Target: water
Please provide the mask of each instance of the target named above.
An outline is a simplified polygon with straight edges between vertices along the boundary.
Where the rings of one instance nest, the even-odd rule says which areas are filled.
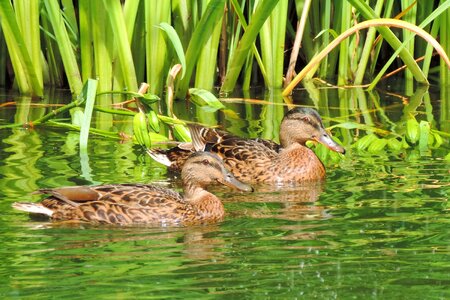
[[[85,184],[137,182],[152,182],[179,190],[179,179],[144,154],[139,147],[102,138],[91,138],[87,158],[80,159],[77,147],[78,133],[48,128],[0,130],[0,265],[0,295],[3,299],[94,298],[98,299],[161,298],[178,298],[337,299],[450,299],[449,194],[449,163],[442,159],[448,151],[448,146],[424,154],[414,149],[397,154],[386,152],[379,154],[360,153],[350,149],[342,161],[326,163],[328,177],[326,183],[284,187],[257,186],[253,194],[233,192],[223,186],[211,189],[224,201],[227,218],[219,224],[181,228],[126,227],[53,224],[45,220],[32,220],[25,214],[10,209],[13,201],[38,201],[42,197],[30,193],[38,188]],[[270,128],[277,128],[276,122],[261,120],[260,115],[280,117],[280,110],[257,106],[245,112],[246,105],[230,102],[226,106],[242,116],[239,120],[230,114],[216,114],[212,120],[191,107],[186,111],[181,104],[176,112],[185,117],[225,125],[232,131],[252,136],[276,135]],[[20,108],[0,107],[0,117],[10,122],[13,117],[17,119]],[[386,114],[393,120],[401,119],[401,110],[386,99]],[[127,130],[128,123],[118,120],[104,127]],[[432,112],[439,122],[439,109]],[[337,129],[334,134],[344,138],[344,134]],[[29,114],[39,114],[37,107]],[[337,115],[336,110],[331,110],[330,115]]]

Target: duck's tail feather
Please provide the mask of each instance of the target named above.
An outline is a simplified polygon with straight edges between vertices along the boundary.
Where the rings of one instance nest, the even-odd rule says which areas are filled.
[[[203,151],[205,150],[206,142],[204,136],[203,136],[205,132],[209,129],[195,124],[189,124],[188,127],[191,135],[193,148],[197,151]]]
[[[12,204],[12,207],[16,209],[34,214],[37,214],[46,215],[50,217],[52,216],[53,212],[52,210],[46,207],[39,203],[23,202],[16,202]]]
[[[151,158],[160,163],[168,167],[171,167],[172,163],[168,157],[164,150],[158,149],[146,149],[147,152]]]

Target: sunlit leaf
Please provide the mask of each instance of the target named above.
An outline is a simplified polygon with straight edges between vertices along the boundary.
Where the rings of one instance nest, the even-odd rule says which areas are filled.
[[[183,46],[179,37],[177,33],[174,28],[170,25],[164,22],[161,22],[158,27],[160,28],[166,33],[174,48],[182,68],[181,80],[184,76],[186,71],[186,60],[184,51]]]
[[[191,140],[190,134],[188,128],[185,126],[180,124],[177,124],[173,125],[173,131],[175,138],[179,141],[186,142],[190,142]]]
[[[374,134],[370,134],[361,138],[355,143],[352,146],[359,150],[364,150],[369,147],[369,145],[373,142],[378,139],[376,135]]]
[[[376,139],[370,144],[367,150],[371,153],[376,153],[382,151],[387,144],[388,141],[385,139]]]
[[[158,116],[155,111],[152,110],[151,109],[147,115],[148,121],[151,128],[152,129],[156,132],[158,132],[160,131],[160,127],[159,120]]]
[[[406,137],[408,141],[412,143],[416,143],[417,142],[419,138],[420,130],[419,124],[416,120],[415,118],[410,118],[406,123]]]
[[[387,140],[387,145],[391,150],[396,151],[398,151],[402,149],[403,147],[402,142],[400,141],[396,138],[391,138]]]
[[[190,88],[192,89],[189,89],[190,99],[191,101],[200,106],[203,107],[207,106],[208,107],[215,111],[216,110],[225,108],[225,107],[218,99],[215,95],[208,91],[203,89],[194,88]]]
[[[429,122],[425,121],[421,121],[419,125],[420,131],[419,129],[420,134],[419,141],[419,148],[420,150],[424,150],[428,149],[428,143],[430,132],[430,126]]]

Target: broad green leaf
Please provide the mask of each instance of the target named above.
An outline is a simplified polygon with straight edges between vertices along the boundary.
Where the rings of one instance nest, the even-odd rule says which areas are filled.
[[[215,95],[208,91],[203,89],[194,88],[190,88],[189,91],[190,96],[190,100],[196,104],[202,107],[206,106],[211,108],[215,111],[216,110],[225,108],[225,107],[218,99]]]
[[[420,129],[419,124],[416,120],[416,119],[412,117],[413,118],[408,119],[406,123],[406,137],[408,140],[410,142],[415,144],[418,140],[419,139]]]
[[[163,22],[161,23],[160,23],[158,27],[162,29],[167,35],[173,46],[177,55],[179,61],[182,67],[182,69],[181,80],[184,76],[186,71],[186,60],[182,43],[177,33],[173,27],[167,23]]]
[[[159,132],[160,131],[160,127],[159,120],[158,116],[155,111],[152,110],[151,109],[147,115],[148,121],[150,126],[155,132]]]
[[[369,147],[369,145],[373,142],[379,138],[374,134],[370,134],[361,138],[355,143],[352,146],[359,150],[364,150]]]
[[[396,138],[391,138],[389,139],[388,140],[387,145],[390,149],[394,151],[398,151],[402,149],[403,147],[402,142],[400,141]]]
[[[367,149],[369,153],[375,153],[379,152],[384,149],[388,141],[387,140],[382,138],[383,139],[377,139],[372,142]]]
[[[173,127],[173,131],[175,138],[179,141],[186,142],[190,142],[191,140],[190,134],[188,128],[187,130],[186,126],[179,124],[174,124]]]

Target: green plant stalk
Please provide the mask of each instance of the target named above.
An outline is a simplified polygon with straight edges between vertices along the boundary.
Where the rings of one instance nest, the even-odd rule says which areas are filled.
[[[321,27],[326,30],[331,28],[331,0],[325,0],[324,3],[324,7],[322,12],[322,18],[321,16],[322,22]],[[319,77],[323,78],[327,76],[329,72],[329,56],[333,55],[331,54],[330,54],[330,55],[324,58],[323,62],[320,67],[319,72]],[[328,45],[330,40],[328,32],[322,36],[322,44],[324,45]]]
[[[405,49],[403,49],[399,52],[399,56],[408,67],[412,73],[417,82],[421,83],[428,84],[428,80],[427,79],[415,61],[413,56]],[[366,2],[359,0],[346,0],[349,2],[358,10],[365,19],[369,20],[379,18],[372,9]],[[389,28],[383,27],[378,27],[377,30],[390,45],[393,49],[397,49],[401,47],[402,43],[400,41]]]
[[[383,45],[383,39],[381,35],[379,35],[379,41],[375,46],[372,52],[371,64],[370,65],[369,72],[371,75],[375,73],[377,65],[379,55]],[[383,13],[383,18],[390,18],[392,14],[394,4],[394,0],[386,0],[385,3]]]
[[[123,136],[116,132],[112,132],[103,130],[101,130],[94,128],[90,128],[89,130],[89,134],[92,134],[108,138],[110,138],[118,140],[123,140]],[[79,131],[81,130],[80,126],[74,125],[73,124],[54,121],[50,120],[52,121],[47,122],[46,124],[50,126],[53,126],[61,128],[66,128],[72,130]]]
[[[265,0],[260,3],[257,8],[247,29],[241,39],[233,55],[230,60],[228,68],[224,82],[221,88],[221,92],[229,92],[233,90],[235,86],[236,82],[249,51],[253,44],[261,28],[267,19],[278,2],[279,1],[271,1]]]
[[[121,5],[119,0],[104,0],[103,2],[105,7],[107,9],[111,27],[114,35],[114,41],[118,51],[119,64],[120,64],[124,79],[125,85],[125,90],[137,91],[138,87],[132,54],[130,47],[130,40],[127,33],[127,30],[123,14]]]
[[[431,22],[431,21],[435,19],[440,15],[447,11],[450,6],[450,0],[448,0],[445,2],[436,9],[423,21],[417,26],[420,30],[415,33],[417,33],[421,31],[430,37],[429,44],[434,46],[438,53],[439,53],[446,63],[448,63],[446,59],[446,53],[448,53],[450,49],[444,50],[438,43],[433,41],[434,39],[433,37],[421,29]],[[411,35],[408,40],[404,41],[404,43],[393,53],[388,61],[377,75],[368,88],[370,90],[372,90],[381,78],[393,61],[402,50],[404,45],[409,42],[409,39],[413,39],[415,35]]]
[[[367,34],[364,45],[359,62],[355,75],[354,84],[357,85],[361,85],[363,81],[365,74],[367,70],[367,64],[368,64],[375,39],[376,33],[376,28],[370,28]],[[375,13],[380,16],[384,1],[377,1],[375,8]]]
[[[450,10],[446,9],[441,15],[439,19],[440,23],[440,31],[441,43],[448,54],[450,51]],[[446,86],[450,85],[450,70],[446,65],[441,59],[440,66],[440,84]],[[444,96],[449,96],[449,89],[445,88],[446,95]],[[447,101],[444,101],[443,105],[449,103],[446,98],[440,98],[442,99],[446,99]],[[441,6],[449,2],[449,1],[444,2]],[[441,111],[446,107],[442,106]],[[441,119],[444,120],[449,120],[447,119]],[[447,110],[449,109],[447,106]],[[445,113],[440,113],[443,114]]]
[[[60,52],[71,91],[76,95],[81,94],[82,84],[81,78],[75,54],[70,41],[62,16],[60,13],[59,4],[57,0],[44,0],[45,7],[48,13],[48,17],[53,28]]]
[[[275,66],[274,70],[275,70],[273,81],[273,88],[278,89],[282,89],[283,83],[285,48],[286,27],[288,14],[288,8],[289,0],[280,0],[275,10],[277,12],[277,16],[276,20],[279,24],[275,24],[275,37],[276,37],[274,46],[275,61],[274,59]]]
[[[431,60],[433,56],[433,51],[434,49],[432,45],[428,44],[426,46],[422,68],[423,73],[428,77],[429,72],[430,68]],[[433,22],[430,34],[434,37],[437,37],[438,34],[440,29],[441,20],[438,18]],[[444,48],[445,51],[448,52],[450,48],[450,47],[447,46],[447,47],[443,44],[443,40],[441,38],[441,44]]]
[[[204,45],[211,35],[214,29],[214,26],[223,16],[225,5],[225,0],[211,0],[200,20],[196,25],[187,49],[186,52],[186,61],[187,65],[184,78],[180,80],[176,90],[176,98],[185,98],[195,66],[197,63],[200,52],[198,49],[199,45]]]
[[[210,90],[214,87],[214,84],[216,76],[217,56],[222,25],[222,18],[220,18],[219,22],[217,22],[211,35],[202,48],[196,67],[195,87]],[[206,6],[206,1],[204,1],[203,5]]]
[[[170,23],[170,14],[171,12],[170,1],[160,1],[146,0],[145,5],[146,50],[147,76],[147,82],[150,86],[149,91],[155,94],[160,94],[162,90],[165,76],[166,77],[169,65],[167,47],[165,40],[164,33],[156,26],[162,22]]]
[[[10,1],[0,1],[0,20],[8,49],[10,54],[10,58],[16,75],[16,79],[21,93],[28,94],[33,94],[39,96],[43,96],[43,88],[40,84],[36,73],[33,67],[32,61],[27,49],[26,44],[20,31],[14,11]]]
[[[110,23],[109,23],[105,14],[98,14],[97,12],[106,10],[102,1],[93,1],[91,4],[91,19],[93,27],[92,31],[95,67],[95,77],[99,79],[98,86],[98,91],[100,92],[112,90],[113,72],[111,62],[112,62],[111,55],[112,48],[108,46],[110,43],[111,36],[107,34]]]
[[[64,81],[63,66],[61,58],[56,42],[52,33],[51,24],[50,24],[46,14],[41,14],[41,24],[43,31],[47,33],[43,35],[43,47],[46,53],[46,60],[43,60],[43,75],[44,83],[48,83],[54,86],[62,87]]]
[[[438,42],[430,35],[419,27],[404,21],[392,19],[373,19],[375,20],[364,21],[354,26],[341,34],[311,60],[285,89],[283,92],[283,96],[287,96],[291,93],[293,88],[306,76],[311,69],[315,68],[318,63],[333,49],[344,39],[359,30],[375,26],[390,26],[394,27],[407,28],[419,35],[433,45],[436,50],[444,60],[446,64],[450,67],[450,61],[447,55]]]
[[[238,4],[237,0],[231,0],[231,2],[238,17],[239,21],[238,25],[238,29],[236,31],[236,35],[232,37],[234,42],[229,43],[233,46],[230,47],[230,53],[229,57],[232,57],[232,54],[236,47],[241,30],[239,29],[241,28],[245,31],[246,31],[248,26],[244,16],[242,12],[241,6]],[[261,74],[263,77],[266,84],[266,86],[268,81],[267,77],[267,73],[266,71],[257,47],[256,47],[255,43],[252,43],[252,52],[257,62],[260,69]],[[251,70],[248,71],[251,72]],[[251,65],[253,64],[248,64]],[[249,77],[248,80],[250,79]]]
[[[92,0],[79,0],[79,24],[80,29],[79,31],[80,51],[81,73],[83,82],[85,82],[90,78],[94,77],[93,74],[93,66],[94,62],[93,58],[92,33],[93,23],[91,19],[91,12],[93,4]]]
[[[39,85],[43,88],[43,73],[41,61],[42,57],[41,56],[40,30],[39,25],[39,1],[35,0],[29,1],[22,0],[18,1],[14,1],[14,5],[18,22],[22,35],[33,65],[32,66],[35,71],[37,79]]]
[[[410,38],[414,35],[413,33],[405,29],[402,30],[403,34],[403,39],[405,44],[405,48],[413,57],[415,52],[414,49],[414,39]],[[413,24],[416,24],[417,2],[403,17],[402,19]],[[411,88],[413,77],[411,71],[407,68],[405,71],[405,78],[407,83]],[[403,10],[404,10],[410,6],[414,2],[416,2],[416,0],[401,0],[401,6]]]
[[[338,85],[346,85],[349,81],[350,65],[349,67],[350,59],[350,43],[349,39],[347,39],[340,43],[339,52],[338,78]],[[351,7],[347,1],[339,1],[340,5],[340,32],[344,32],[351,27]]]

